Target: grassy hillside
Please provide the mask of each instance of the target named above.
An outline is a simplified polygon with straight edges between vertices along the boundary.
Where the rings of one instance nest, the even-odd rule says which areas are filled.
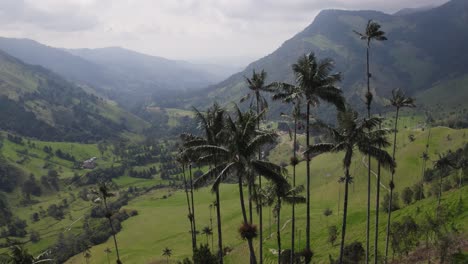
[[[120,245],[123,263],[158,263],[163,260],[162,251],[165,247],[173,248],[173,262],[189,257],[191,253],[189,229],[184,192],[167,189],[155,191],[133,200],[126,208],[139,210],[139,215],[123,223],[123,230],[117,235]],[[341,162],[342,155],[325,154],[315,157],[312,161],[312,240],[315,261],[320,263],[328,260],[328,254],[337,255],[339,247],[331,247],[327,241],[327,226],[341,224],[341,218],[343,186],[336,181],[343,174]],[[402,122],[397,151],[398,166],[395,179],[396,191],[401,193],[404,187],[411,186],[421,179],[421,155],[425,148],[428,130],[421,130],[418,123],[409,118]],[[232,252],[226,256],[226,263],[242,263],[246,261],[247,252],[246,243],[238,236],[237,229],[241,221],[237,189],[235,185],[224,184],[221,189],[221,207],[223,218],[223,234],[225,246],[233,248]],[[355,180],[350,189],[350,197],[347,242],[356,240],[363,242],[365,238],[365,209],[366,168],[360,155],[354,158],[351,173]],[[429,153],[431,160],[437,159],[439,153],[455,149],[465,143],[467,130],[456,130],[443,127],[436,127],[431,130]],[[209,224],[209,205],[215,199],[207,187],[195,193],[198,230]],[[416,218],[423,217],[424,212],[434,212],[435,198],[431,197],[398,210],[394,215],[396,220],[405,215],[411,215]],[[287,248],[290,243],[288,235],[290,231],[290,206],[284,206],[282,212],[283,246]],[[102,263],[106,261],[105,247],[113,248],[110,240],[91,249],[91,262]],[[297,243],[304,245],[305,205],[297,205],[298,229]],[[468,188],[445,193],[443,197],[443,206],[454,206],[460,195],[466,200]],[[269,249],[276,249],[276,236],[267,239],[265,256],[268,263],[273,263],[276,259]],[[465,203],[465,213],[455,219],[458,226],[463,232],[467,232]],[[303,161],[298,167],[298,183],[305,184],[305,165]],[[385,214],[381,213],[380,234],[380,247],[384,246]],[[269,208],[264,208],[265,234],[269,233]],[[68,263],[80,263],[84,261],[82,255],[78,255],[68,261]],[[323,215],[324,208],[331,208],[334,214],[327,219]],[[382,183],[387,186],[390,177],[389,172],[384,172]],[[286,147],[279,145],[285,149],[276,155],[287,156]],[[198,235],[199,242],[205,243],[206,239],[203,235]],[[415,139],[412,143],[408,137],[411,133]],[[446,138],[450,134],[450,141]]]
[[[221,103],[238,100],[245,94],[246,88],[244,77],[250,77],[253,69],[259,71],[263,69],[269,74],[266,83],[277,81],[295,82],[291,66],[304,54],[313,52],[321,59],[328,57],[335,61],[336,72],[341,72],[343,76],[341,87],[351,103],[364,110],[365,81],[366,57],[365,44],[352,30],[363,31],[369,19],[378,22],[386,33],[388,40],[383,42],[372,42],[370,53],[370,67],[372,75],[372,86],[375,102],[374,107],[382,106],[384,102],[383,98],[388,97],[392,89],[400,88],[413,95],[431,88],[434,83],[452,79],[457,80],[465,75],[468,71],[465,61],[467,60],[468,35],[463,25],[468,23],[465,13],[467,1],[453,0],[441,6],[430,10],[402,15],[391,15],[375,11],[323,10],[310,25],[290,39],[285,41],[277,50],[250,64],[245,69],[222,82],[212,86],[203,93],[192,93],[185,106],[194,105],[202,107],[209,101],[217,101]],[[277,114],[285,110],[281,104],[271,103],[270,112]],[[441,38],[436,36],[446,36]]]
[[[148,126],[146,122],[132,114],[125,111],[114,104],[82,89],[81,87],[66,81],[59,76],[41,67],[26,64],[4,52],[0,51],[0,129],[11,131],[27,136],[50,140],[87,141],[114,137],[118,134],[126,131],[135,132],[141,131]]]

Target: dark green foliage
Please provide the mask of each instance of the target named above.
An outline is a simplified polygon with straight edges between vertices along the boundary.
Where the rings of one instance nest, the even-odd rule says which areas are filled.
[[[39,185],[34,176],[34,175],[30,174],[29,179],[24,182],[22,186],[22,192],[28,197],[31,195],[37,196],[41,196],[42,192],[42,191]]]
[[[333,246],[334,246],[335,242],[338,237],[338,231],[337,227],[333,225],[328,227],[328,242]]]
[[[59,149],[58,148],[55,152],[55,155],[59,158],[73,162],[77,161],[76,160],[74,156]]]
[[[364,249],[361,243],[356,241],[352,243],[345,246],[344,250],[343,263],[346,264],[356,264],[360,263],[364,259],[365,253]]]
[[[16,217],[11,221],[8,223],[7,228],[8,232],[7,234],[8,236],[19,237],[25,237],[27,233],[27,231],[25,230],[27,226],[27,224],[25,220],[22,220]]]
[[[408,255],[408,254],[417,244],[419,240],[419,226],[411,216],[406,216],[399,222],[393,222],[392,225],[390,237],[391,237],[391,245],[393,252],[400,254],[404,254]]]
[[[53,204],[47,208],[47,212],[48,216],[52,217],[58,220],[60,220],[64,218],[64,207],[59,205]]]
[[[31,230],[29,234],[29,238],[32,243],[37,243],[41,238],[39,232],[35,231],[36,230]]]
[[[13,166],[9,164],[7,160],[2,156],[0,154],[0,191],[11,192],[15,187],[18,181],[22,176],[22,172],[20,170]]]
[[[11,219],[13,215],[13,214],[7,200],[6,196],[4,195],[0,192],[0,227],[6,225]]]
[[[411,203],[413,199],[414,193],[412,189],[408,187],[406,187],[403,191],[401,195],[401,197],[404,203],[407,205],[411,204]]]
[[[207,243],[203,245],[201,245],[195,249],[193,257],[193,263],[196,264],[217,264],[218,262],[217,256],[211,253],[210,249]]]
[[[417,201],[425,198],[424,191],[424,187],[422,182],[421,182],[414,184],[412,188],[414,197],[414,201]]]
[[[396,191],[393,196],[392,202],[390,207],[391,209],[391,211],[395,211],[399,209],[400,209],[399,203],[398,194]],[[386,193],[383,200],[381,204],[381,207],[384,212],[388,213],[389,203],[390,195],[387,193]]]

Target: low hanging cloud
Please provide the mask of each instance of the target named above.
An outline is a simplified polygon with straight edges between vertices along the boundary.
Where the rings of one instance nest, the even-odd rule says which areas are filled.
[[[17,25],[18,27],[25,26],[23,27],[33,26],[40,29],[53,31],[64,32],[86,30],[90,30],[98,24],[98,20],[96,16],[87,14],[80,6],[71,2],[70,3],[63,5],[68,1],[64,0],[61,5],[57,5],[59,2],[49,1],[4,0],[0,0],[0,22],[4,25]]]
[[[201,60],[208,58],[244,56],[250,60],[267,54],[277,48],[283,42],[309,25],[322,9],[375,10],[392,13],[400,9],[443,4],[446,0],[322,0],[0,0],[0,35],[16,37],[34,38],[39,41],[53,46],[78,48],[83,47],[123,46],[143,52],[170,58]]]

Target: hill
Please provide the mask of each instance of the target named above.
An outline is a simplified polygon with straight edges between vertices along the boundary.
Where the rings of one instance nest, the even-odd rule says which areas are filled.
[[[44,45],[33,40],[6,38],[0,37],[0,49],[29,64],[40,65],[53,71],[71,81],[94,87],[107,96],[120,102],[126,108],[148,100],[148,97],[159,91],[194,89],[205,87],[226,77],[234,71],[228,67],[192,64],[187,62],[170,60],[164,58],[146,55],[122,48],[80,49],[72,50],[65,50]]]
[[[372,19],[380,23],[388,38],[385,42],[371,44],[371,67],[372,79],[371,88],[375,94],[377,105],[384,105],[383,97],[387,97],[393,88],[402,88],[410,94],[415,95],[430,88],[436,83],[458,78],[468,73],[468,32],[466,28],[468,21],[468,2],[463,0],[453,0],[441,6],[428,10],[402,15],[391,15],[375,11],[359,11],[323,10],[308,27],[285,42],[274,52],[252,63],[243,71],[233,75],[224,81],[207,89],[204,93],[192,94],[187,100],[186,105],[194,104],[201,107],[208,101],[226,102],[239,100],[247,91],[244,76],[250,77],[252,70],[265,70],[268,74],[267,82],[278,81],[295,82],[291,67],[303,53],[315,52],[319,58],[329,57],[335,61],[336,70],[344,75],[341,87],[351,103],[358,107],[364,108],[363,100],[365,91],[365,44],[352,30],[363,31],[368,20]],[[271,111],[278,113],[282,110],[278,104],[273,104]],[[468,93],[466,88],[463,93]]]
[[[22,135],[41,139],[54,140],[83,141],[93,141],[118,137],[119,133],[128,132],[137,132],[147,127],[147,123],[139,118],[123,110],[111,102],[105,100],[91,92],[87,92],[81,87],[67,81],[51,71],[39,66],[28,65],[0,50],[0,129],[15,132]]]
[[[123,223],[123,229],[118,235],[122,262],[127,263],[159,263],[163,261],[162,251],[166,246],[173,250],[172,261],[180,261],[191,254],[190,244],[189,223],[186,217],[185,193],[181,190],[168,189],[151,192],[132,201],[125,207],[129,210],[138,210],[139,215]],[[340,226],[342,214],[343,185],[336,180],[343,174],[341,163],[342,154],[325,154],[312,158],[312,204],[312,245],[315,263],[328,263],[328,255],[337,256],[340,247],[330,245],[327,241],[327,227],[333,225]],[[395,181],[397,193],[401,194],[405,187],[410,187],[421,180],[420,172],[422,160],[416,157],[425,149],[428,130],[421,129],[420,122],[408,116],[401,123],[398,139],[397,156],[399,160]],[[225,263],[244,263],[248,254],[248,248],[237,232],[237,227],[241,221],[237,187],[233,184],[221,184],[221,190],[223,234],[224,245],[231,250],[225,258]],[[353,184],[350,189],[348,232],[348,242],[365,241],[366,193],[366,167],[363,162],[363,157],[357,154],[352,163]],[[443,127],[432,128],[429,155],[431,160],[436,159],[439,153],[444,153],[450,149],[454,150],[466,143],[466,130],[456,130]],[[427,215],[434,213],[437,199],[432,192],[434,183],[425,182],[424,187],[427,198],[404,207],[400,198],[401,209],[394,212],[394,221],[399,221],[406,216],[411,216],[420,221]],[[210,205],[214,198],[209,188],[202,188],[195,193],[198,230],[210,224]],[[275,222],[271,207],[264,207],[265,234],[272,234],[266,238],[265,263],[276,263],[276,256],[272,253],[276,247]],[[452,209],[457,206],[460,196],[464,201],[467,197],[467,186],[444,193],[442,200],[443,206]],[[284,205],[281,216],[283,247],[290,247],[290,206]],[[296,209],[298,231],[296,246],[304,245],[305,205],[298,205]],[[112,248],[112,239],[91,249],[91,261],[106,262],[105,248]],[[464,234],[467,230],[466,211],[454,219],[454,227]],[[381,218],[379,227],[381,252],[383,252],[386,222],[385,214],[381,212]],[[297,169],[298,173],[298,184],[305,184],[305,162],[301,162]],[[84,261],[83,254],[78,254],[66,263],[80,263]],[[390,178],[390,173],[384,170],[382,183],[386,186]],[[334,212],[327,220],[323,215],[323,211],[328,207]],[[199,242],[211,244],[211,238],[199,235]],[[443,180],[448,184],[452,182],[452,175]],[[408,139],[409,134],[414,136],[414,142]],[[382,186],[382,196],[387,192]],[[111,252],[111,259],[115,258],[115,253]],[[447,140],[447,135],[451,135],[451,141]],[[286,158],[282,150],[281,157]],[[375,185],[375,177],[371,183]],[[373,207],[372,214],[376,214]]]

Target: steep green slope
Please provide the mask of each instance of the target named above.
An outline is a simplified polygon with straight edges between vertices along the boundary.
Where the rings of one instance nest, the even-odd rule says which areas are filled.
[[[42,139],[55,140],[81,141],[98,140],[104,138],[112,138],[125,131],[137,132],[148,126],[146,122],[103,99],[86,92],[80,87],[66,81],[59,76],[39,66],[28,65],[0,50],[0,129],[16,132],[23,135]]]
[[[304,53],[315,52],[319,58],[329,57],[335,60],[336,71],[343,73],[342,88],[351,103],[357,107],[364,108],[363,98],[365,93],[365,69],[366,45],[352,30],[363,31],[368,20],[372,19],[380,23],[389,40],[381,43],[371,43],[371,58],[372,88],[375,92],[377,105],[382,105],[383,101],[378,97],[388,97],[392,89],[401,88],[411,94],[428,89],[436,82],[449,80],[462,76],[468,72],[468,32],[466,28],[468,21],[468,2],[461,0],[453,0],[437,8],[405,15],[390,15],[374,11],[356,11],[326,10],[321,12],[307,28],[282,44],[277,50],[261,59],[252,63],[243,71],[234,75],[222,82],[207,89],[205,93],[193,94],[194,99],[187,99],[187,105],[194,104],[202,107],[208,100],[221,102],[238,101],[246,92],[245,76],[249,77],[254,69],[259,70],[264,69],[268,74],[267,82],[276,81],[294,82],[291,66]],[[281,105],[272,104],[272,111],[278,113],[283,110]]]
[[[118,235],[122,260],[126,263],[158,263],[163,260],[162,251],[166,246],[173,250],[172,261],[180,260],[191,255],[189,228],[187,217],[185,195],[183,191],[168,190],[152,192],[131,202],[126,208],[139,210],[139,215],[123,223],[123,229]],[[327,241],[327,226],[340,225],[342,213],[343,186],[336,181],[343,173],[341,162],[342,155],[325,154],[315,157],[312,161],[312,243],[314,258],[318,263],[327,262],[329,253],[336,257],[339,249],[331,246]],[[397,152],[398,166],[395,180],[397,192],[401,193],[404,188],[412,185],[421,179],[421,154],[425,148],[428,130],[421,130],[419,121],[409,118],[401,123]],[[233,249],[226,257],[226,263],[244,263],[248,254],[246,244],[239,236],[237,229],[241,220],[237,186],[225,183],[221,188],[221,203],[224,245]],[[365,238],[366,194],[366,168],[363,162],[363,157],[358,155],[354,158],[351,170],[354,179],[350,191],[349,215],[347,241],[351,242],[357,240],[363,242]],[[455,130],[441,127],[431,129],[429,155],[431,160],[436,159],[440,153],[455,149],[466,143],[466,134],[468,130]],[[210,213],[209,206],[214,198],[207,187],[195,192],[197,215],[197,225],[199,229],[210,224]],[[394,212],[395,220],[399,220],[407,214],[420,220],[426,213],[434,213],[436,197],[430,197]],[[287,248],[290,244],[290,206],[284,205],[281,216],[283,246]],[[444,206],[454,208],[460,196],[467,198],[468,188],[445,193],[442,200]],[[92,261],[99,263],[106,261],[105,247],[112,248],[113,241],[109,240],[104,244],[91,248]],[[298,226],[298,244],[304,245],[305,205],[297,205]],[[276,238],[274,234],[266,240],[265,248],[266,263],[275,263],[275,256],[272,252],[276,247]],[[457,227],[463,232],[467,232],[466,211],[468,204],[464,203],[465,213],[454,218]],[[268,226],[272,208],[264,208],[265,234],[274,233],[275,223],[272,219],[272,229]],[[383,251],[386,221],[385,214],[381,212],[380,233],[380,251]],[[298,183],[305,184],[305,165],[303,161],[298,168]],[[82,253],[69,260],[68,263],[80,263],[84,261]],[[333,214],[328,220],[322,215],[325,208],[332,208]],[[389,172],[384,172],[382,182],[386,187],[390,177]],[[198,238],[201,243],[205,243],[206,237],[201,234]],[[407,138],[411,134],[415,137],[414,143]],[[115,258],[115,253],[110,253],[111,259]],[[429,191],[430,186],[426,184],[425,189]],[[207,241],[211,246],[211,237]],[[289,155],[283,151],[282,156]],[[381,188],[384,194],[387,189]],[[450,134],[450,141],[446,138]],[[374,177],[371,184],[375,184]]]

